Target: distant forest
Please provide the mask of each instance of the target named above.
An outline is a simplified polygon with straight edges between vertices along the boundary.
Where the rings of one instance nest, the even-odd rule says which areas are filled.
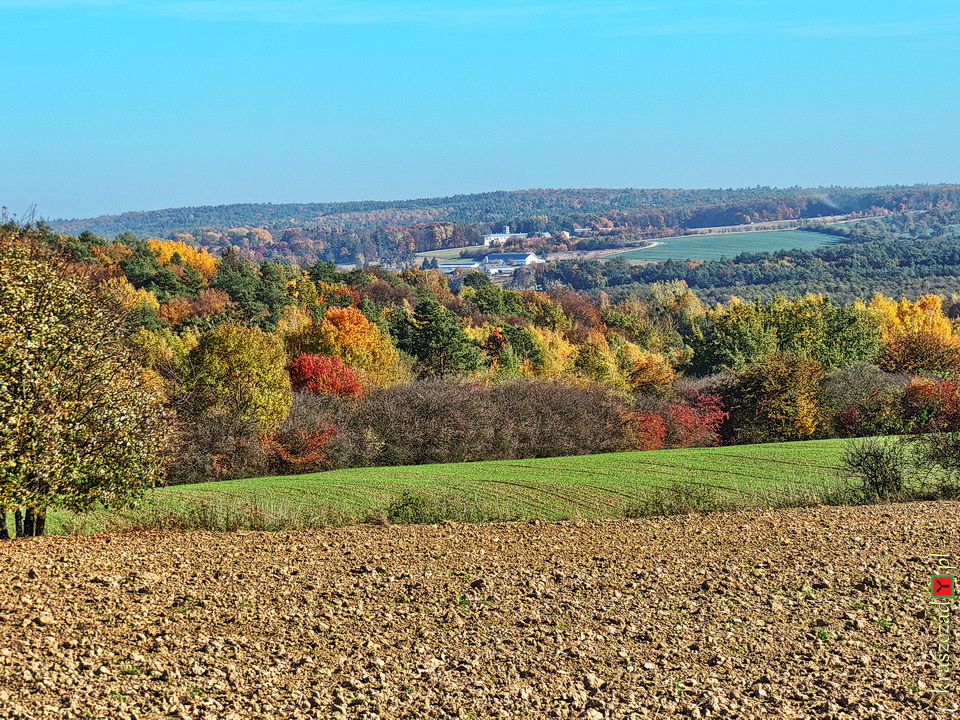
[[[769,300],[778,294],[795,296],[810,292],[826,293],[836,302],[849,303],[859,299],[869,300],[877,291],[895,297],[918,297],[929,293],[960,296],[960,210],[936,209],[921,213],[905,213],[830,226],[809,225],[806,229],[837,235],[838,243],[809,251],[796,249],[744,254],[719,261],[688,261],[670,260],[660,263],[632,266],[619,259],[605,261],[566,261],[542,266],[525,277],[526,286],[544,289],[564,285],[597,298],[601,292],[615,302],[643,294],[651,282],[682,281],[705,302],[726,302],[735,296],[751,300],[758,298]],[[955,302],[949,309],[951,317],[960,316],[960,303]]]
[[[625,231],[642,238],[668,237],[699,228],[777,221],[803,221],[835,215],[873,215],[950,208],[960,200],[960,185],[936,185],[904,187],[780,189],[765,187],[723,190],[603,189],[507,191],[414,200],[295,204],[242,204],[135,212],[84,220],[59,220],[49,223],[56,232],[79,235],[85,232],[110,238],[127,232],[138,236],[175,240],[216,251],[235,246],[257,260],[291,262],[306,265],[321,261],[349,264],[411,265],[415,252],[480,244],[482,233],[508,225],[519,232],[557,233],[578,228]]]

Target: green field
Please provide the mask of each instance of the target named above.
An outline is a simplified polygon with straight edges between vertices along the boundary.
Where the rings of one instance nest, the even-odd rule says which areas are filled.
[[[731,258],[743,252],[771,252],[783,249],[795,249],[811,250],[838,241],[837,237],[823,233],[810,232],[799,230],[780,230],[776,231],[728,233],[660,239],[656,242],[662,243],[652,248],[641,248],[611,255],[606,258],[618,257],[630,260],[700,259],[705,260],[718,260],[725,256]]]
[[[461,258],[461,251],[471,251],[479,249],[485,246],[471,246],[469,247],[463,247],[434,250],[417,253],[415,257],[429,259],[435,258],[440,262],[444,263],[459,262],[461,261],[465,263],[473,262],[472,260]],[[489,249],[490,252],[496,252],[495,250]]]
[[[722,233],[661,239],[657,241],[660,245],[650,248],[637,248],[610,255],[605,258],[621,257],[631,261],[677,259],[691,259],[718,260],[722,257],[733,257],[742,252],[771,252],[776,250],[797,248],[811,250],[838,241],[837,237],[828,234],[795,230],[775,230],[769,231]],[[460,258],[461,250],[476,250],[478,246],[469,248],[452,248],[418,253],[416,257],[428,259],[435,258],[440,262],[471,262]]]
[[[545,519],[622,517],[641,508],[658,492],[674,491],[679,484],[710,496],[723,507],[757,507],[814,500],[836,482],[836,471],[845,440],[817,441],[608,454],[539,459],[341,470],[307,475],[258,478],[162,488],[154,491],[145,505],[154,516],[168,512],[183,514],[202,507],[205,512],[234,513],[252,512],[282,518],[315,518],[317,523],[361,521],[373,511],[386,510],[406,493],[443,506],[446,515],[466,519]],[[138,526],[146,509],[134,512],[95,512],[80,523],[87,532]],[[68,517],[52,516],[48,526],[52,533],[69,531]]]

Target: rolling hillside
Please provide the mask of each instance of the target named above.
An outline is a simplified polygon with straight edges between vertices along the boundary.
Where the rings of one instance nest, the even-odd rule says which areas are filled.
[[[764,221],[821,217],[880,208],[896,211],[902,209],[925,209],[942,200],[960,200],[960,185],[931,186],[860,188],[832,188],[648,189],[536,189],[389,201],[368,201],[317,203],[249,203],[139,211],[82,219],[57,219],[49,223],[59,232],[76,234],[86,230],[109,238],[123,232],[162,237],[204,229],[218,232],[238,227],[267,229],[274,232],[292,228],[345,230],[432,222],[513,224],[516,230],[525,231],[521,224],[533,217],[546,217],[545,226],[588,224],[605,217],[613,226],[699,228],[734,225]]]
[[[158,488],[139,511],[96,513],[77,524],[60,515],[51,518],[48,529],[56,534],[77,526],[89,531],[140,526],[170,513],[186,521],[273,527],[352,523],[382,512],[403,521],[450,517],[466,520],[507,520],[585,518],[621,518],[627,515],[656,514],[658,504],[669,510],[734,508],[805,504],[817,501],[836,483],[836,473],[845,440],[817,441],[503,461],[342,470],[308,475],[258,478]]]

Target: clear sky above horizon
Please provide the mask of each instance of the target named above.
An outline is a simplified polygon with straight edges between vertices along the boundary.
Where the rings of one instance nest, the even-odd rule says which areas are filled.
[[[960,181],[960,41],[960,3],[950,0],[916,2],[789,0],[609,0],[544,2],[540,0],[408,0],[356,2],[330,0],[0,0],[0,204],[21,215],[36,202],[42,218],[66,218],[170,207],[241,202],[305,202],[407,198],[535,187],[711,187],[911,184]]]

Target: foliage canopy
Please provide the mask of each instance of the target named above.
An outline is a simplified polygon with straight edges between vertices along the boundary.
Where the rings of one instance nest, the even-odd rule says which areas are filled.
[[[30,242],[28,230],[9,223],[0,229],[0,405],[4,410],[0,428],[0,511],[27,511],[40,520],[36,528],[42,533],[42,519],[50,506],[84,512],[99,502],[113,507],[129,502],[160,479],[160,455],[168,437],[161,386],[158,377],[140,366],[133,351],[124,344],[125,314],[117,305],[98,295],[84,279],[71,275],[68,267],[49,252]]]

